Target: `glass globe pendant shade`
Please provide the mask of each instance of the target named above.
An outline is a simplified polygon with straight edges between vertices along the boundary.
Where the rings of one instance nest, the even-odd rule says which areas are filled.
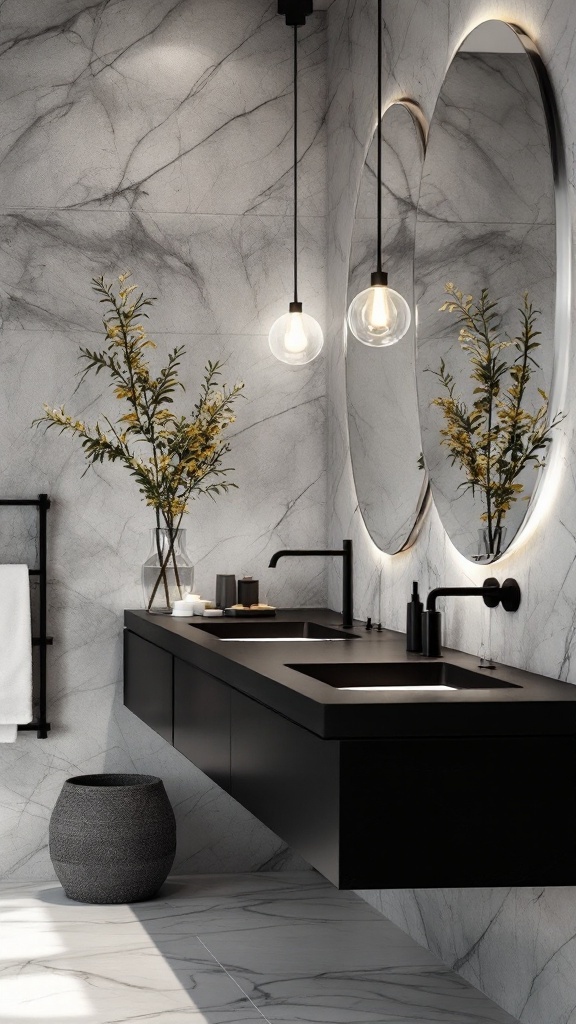
[[[321,327],[314,318],[302,312],[302,304],[293,301],[290,305],[290,311],[279,318],[273,324],[269,333],[269,346],[274,356],[282,362],[293,365],[301,365],[312,361],[318,356],[323,346],[323,335]]]
[[[357,295],[350,304],[347,317],[350,331],[361,343],[374,347],[385,347],[395,344],[405,335],[409,328],[411,320],[411,313],[407,302],[400,294],[383,283],[373,283],[370,288],[366,289]]]

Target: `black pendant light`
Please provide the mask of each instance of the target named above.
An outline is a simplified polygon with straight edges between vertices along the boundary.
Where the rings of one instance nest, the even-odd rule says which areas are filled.
[[[378,0],[378,28],[377,32],[378,48],[377,94],[378,112],[377,139],[377,250],[376,271],[371,274],[371,286],[357,295],[352,301],[348,310],[348,325],[352,333],[360,342],[373,347],[387,347],[399,341],[406,333],[410,325],[411,317],[410,309],[406,301],[399,293],[388,287],[388,275],[382,268],[382,143],[381,133],[382,113],[382,0]]]
[[[281,361],[293,365],[301,365],[309,362],[317,357],[323,346],[323,335],[321,327],[315,319],[302,311],[302,304],[298,298],[297,279],[298,275],[297,254],[298,231],[297,216],[298,108],[298,41],[297,36],[298,26],[306,24],[306,17],[313,13],[313,0],[278,0],[278,14],[285,16],[287,26],[293,27],[294,105],[293,136],[294,145],[293,166],[293,198],[294,294],[289,306],[289,312],[277,319],[272,326],[269,333],[269,345],[274,356]]]

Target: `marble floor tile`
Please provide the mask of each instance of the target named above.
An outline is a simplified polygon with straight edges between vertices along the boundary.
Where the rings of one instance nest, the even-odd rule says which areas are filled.
[[[67,900],[59,886],[52,884],[32,890],[30,886],[2,887],[0,902],[0,1022],[72,1021],[99,1024],[137,1020],[172,1021],[189,1020],[196,1024],[253,1023],[260,1015],[189,928],[171,936],[161,955],[131,906],[100,907],[83,905]],[[154,901],[156,913],[165,913],[165,901]]]
[[[58,884],[13,883],[0,885],[0,1024],[38,1024],[42,1021],[57,1021],[61,1024],[112,1024],[134,1021],[206,1024],[293,1024],[297,1021],[324,1024],[512,1024],[513,1019],[351,892],[339,892],[313,872],[182,877],[170,879],[155,901],[127,906],[89,906],[67,900]]]

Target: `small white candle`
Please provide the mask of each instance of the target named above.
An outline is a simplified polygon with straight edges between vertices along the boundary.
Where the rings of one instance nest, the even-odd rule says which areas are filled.
[[[185,600],[176,600],[173,605],[172,616],[189,616],[193,614],[192,609],[190,603]]]

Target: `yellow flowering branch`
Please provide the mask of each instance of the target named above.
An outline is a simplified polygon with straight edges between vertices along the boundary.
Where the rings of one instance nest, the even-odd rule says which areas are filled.
[[[158,586],[163,583],[168,606],[167,563],[172,559],[178,585],[179,581],[174,548],[177,531],[191,501],[200,494],[216,495],[237,486],[226,478],[234,469],[222,465],[224,457],[231,450],[224,434],[235,419],[233,407],[244,386],[241,381],[231,386],[220,384],[222,363],[209,361],[205,368],[198,401],[189,416],[176,414],[172,407],[176,392],[186,390],[179,378],[179,369],[185,349],[182,345],[169,353],[166,365],[155,376],[147,358],[147,350],[156,348],[142,321],[148,318],[147,310],[156,300],[139,292],[136,285],[126,283],[130,274],[121,274],[117,291],[102,276],[93,280],[93,287],[105,308],[103,321],[106,343],[100,351],[80,347],[80,358],[84,364],[81,381],[92,371],[97,375],[106,371],[115,397],[125,406],[115,423],[106,417],[92,426],[68,414],[64,408],[44,405],[44,415],[34,422],[80,438],[87,466],[108,461],[123,464],[134,478],[146,503],[154,509],[157,530],[163,522],[168,531],[169,549],[163,560],[158,581],[149,602],[151,608]]]
[[[439,371],[432,371],[442,385],[443,393],[431,401],[443,411],[444,426],[440,431],[442,445],[448,449],[451,463],[460,465],[466,478],[460,487],[482,493],[484,506],[481,520],[487,524],[490,551],[498,555],[502,524],[508,511],[525,488],[518,478],[528,465],[538,469],[545,464],[546,451],[552,439],[552,430],[564,419],[561,412],[548,422],[548,393],[538,388],[540,404],[533,412],[524,407],[532,375],[538,365],[534,355],[540,344],[536,339],[542,333],[535,328],[540,311],[535,309],[525,292],[520,313],[520,330],[516,337],[503,336],[497,301],[490,299],[488,289],[483,289],[477,302],[448,282],[444,288],[449,297],[439,309],[457,315],[459,346],[470,358],[474,400],[470,405],[457,396],[455,380],[441,360]]]

